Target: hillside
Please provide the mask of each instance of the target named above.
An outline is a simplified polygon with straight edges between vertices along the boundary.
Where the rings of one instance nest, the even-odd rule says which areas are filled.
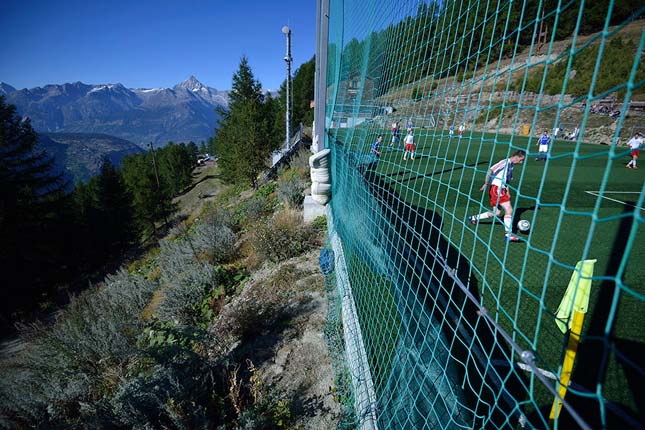
[[[119,166],[124,157],[130,154],[144,152],[140,147],[129,141],[105,134],[79,133],[39,133],[38,145],[50,155],[54,157],[57,168],[65,173],[72,185],[78,181],[87,181],[98,173],[104,158],[109,159],[114,166]]]
[[[318,266],[318,253],[325,239],[324,219],[312,225],[302,224],[302,214],[290,194],[284,194],[281,189],[305,189],[308,173],[307,154],[302,154],[276,182],[269,182],[256,191],[222,185],[216,165],[195,169],[193,186],[175,200],[179,207],[169,234],[141,258],[125,263],[101,283],[74,298],[68,307],[56,314],[54,323],[23,328],[21,341],[13,342],[0,355],[0,426],[15,428],[79,428],[86,426],[118,428],[319,429],[335,429],[341,414],[334,397],[335,375],[323,332],[328,311],[326,284]]]
[[[571,38],[556,41],[547,48],[521,50],[512,57],[503,57],[485,67],[477,69],[472,76],[449,76],[435,81],[430,76],[388,92],[377,100],[379,104],[393,106],[397,111],[392,115],[397,118],[417,117],[416,112],[429,112],[435,120],[437,128],[446,129],[451,125],[463,122],[476,131],[498,131],[504,134],[523,134],[525,124],[536,130],[553,129],[557,119],[567,131],[582,125],[585,115],[582,103],[586,100],[585,94],[579,93],[579,88],[588,88],[594,73],[597,50],[602,35],[598,33],[578,35],[575,42],[577,47],[590,46],[575,57],[568,77],[567,92],[560,96],[570,48],[573,42]],[[606,106],[623,111],[625,89],[609,91],[614,85],[607,77],[614,76],[622,80],[626,72],[621,67],[631,67],[631,61],[620,61],[626,52],[631,56],[635,55],[645,21],[641,18],[622,27],[611,27],[601,66],[598,72],[599,80],[596,84],[596,93],[611,92],[602,98]],[[610,144],[616,129],[616,118],[591,113],[585,118],[584,140],[591,143]],[[622,131],[628,134],[638,127],[643,127],[645,113],[641,110],[629,110],[622,113]],[[634,88],[630,101],[645,101],[645,86]],[[541,95],[537,92],[543,79],[544,65],[550,63],[550,70],[544,78],[545,89]],[[645,79],[645,63],[641,61],[636,81]],[[518,111],[516,105],[521,100],[525,107]],[[528,109],[532,105],[537,105],[539,100],[540,109]],[[528,66],[528,79],[524,82]],[[458,112],[451,115],[445,112]]]

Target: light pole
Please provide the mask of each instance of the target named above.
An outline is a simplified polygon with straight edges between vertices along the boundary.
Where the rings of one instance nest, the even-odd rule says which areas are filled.
[[[286,36],[286,55],[284,59],[286,63],[286,70],[287,74],[286,81],[286,147],[288,150],[290,146],[290,112],[291,108],[290,103],[290,91],[291,69],[291,60],[292,62],[291,53],[291,29],[287,26],[283,26],[282,31]]]

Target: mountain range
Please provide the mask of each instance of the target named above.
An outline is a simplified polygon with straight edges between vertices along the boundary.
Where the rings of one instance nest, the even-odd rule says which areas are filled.
[[[18,90],[6,83],[0,83],[0,95],[5,97],[6,103],[15,105],[19,115],[30,118],[32,126],[38,133],[76,133],[107,134],[133,142],[143,148],[151,142],[156,145],[164,145],[170,141],[178,143],[192,141],[198,144],[212,136],[217,125],[218,115],[215,108],[228,106],[228,91],[220,91],[202,84],[192,75],[186,80],[170,88],[145,88],[129,89],[121,84],[109,84],[91,85],[80,82],[50,85]]]

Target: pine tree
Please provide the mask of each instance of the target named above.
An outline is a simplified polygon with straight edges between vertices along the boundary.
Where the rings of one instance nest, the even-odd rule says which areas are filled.
[[[189,155],[191,166],[192,167],[194,168],[197,164],[197,160],[199,152],[199,149],[196,144],[192,141],[190,141],[186,147]],[[202,145],[204,145],[202,141]]]
[[[296,127],[301,123],[307,125],[311,125],[313,121],[313,110],[310,106],[310,102],[314,99],[315,75],[315,57],[311,57],[313,58],[300,66],[296,71],[293,78],[293,109],[292,116],[294,127]]]
[[[89,270],[104,263],[117,252],[125,249],[137,240],[138,234],[134,219],[134,213],[132,205],[133,197],[128,190],[120,173],[106,157],[103,161],[99,174],[89,180],[87,184],[81,182],[76,185],[73,194],[78,219],[77,224],[78,235],[82,238],[77,245],[80,252],[79,259],[89,266]]]
[[[164,147],[156,151],[159,164],[159,173],[161,182],[167,187],[169,194],[173,196],[177,195],[184,189],[192,183],[192,174],[193,164],[191,161],[189,152],[184,143],[178,145],[170,142]]]
[[[0,242],[0,283],[4,299],[1,306],[4,311],[12,310],[21,305],[34,302],[34,296],[45,292],[50,283],[51,277],[59,274],[63,259],[67,255],[66,240],[71,222],[70,201],[65,189],[67,185],[62,175],[54,172],[53,161],[45,152],[37,149],[37,136],[28,119],[22,119],[17,114],[14,106],[5,104],[4,98],[0,96]]]
[[[280,98],[273,98],[269,92],[265,97],[265,106],[267,114],[267,124],[270,129],[269,136],[272,140],[272,145],[277,148],[281,147],[284,143],[285,135],[285,108]]]
[[[153,166],[153,153],[149,153],[132,155],[124,158],[122,163],[121,170],[125,183],[133,198],[133,204],[135,219],[140,229],[147,233],[157,233],[156,223],[165,220],[168,215],[173,209],[169,187],[165,186],[160,177],[158,182]]]
[[[258,185],[257,177],[267,166],[270,155],[273,150],[277,149],[276,140],[272,134],[272,130],[260,82],[255,79],[247,60],[244,56],[240,63],[238,71],[234,74],[232,89],[229,95],[230,102],[228,111],[220,111],[220,126],[214,140],[214,146],[224,178],[232,182],[245,182],[257,189]]]
[[[107,157],[101,167],[100,174],[96,177],[96,199],[100,229],[100,239],[106,251],[111,252],[124,249],[136,240],[136,230],[134,226],[132,203],[132,198],[121,175]]]

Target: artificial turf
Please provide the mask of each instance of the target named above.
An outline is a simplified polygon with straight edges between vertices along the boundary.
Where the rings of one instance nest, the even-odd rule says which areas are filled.
[[[641,263],[645,256],[644,202],[645,162],[641,170],[627,169],[628,149],[559,140],[552,142],[547,162],[536,161],[536,138],[468,132],[462,137],[448,135],[447,130],[426,129],[417,131],[415,160],[404,161],[402,150],[389,146],[387,131],[381,131],[385,137],[376,172],[409,205],[429,209],[440,216],[442,235],[468,264],[482,304],[521,348],[536,351],[539,367],[557,373],[562,360],[566,337],[555,325],[554,316],[577,262],[584,259],[596,259],[589,308],[586,316],[571,389],[587,399],[598,391],[602,398],[638,414],[635,374],[642,380],[642,352],[645,339],[640,313],[645,299],[645,270]],[[515,233],[523,240],[518,243],[506,243],[502,223],[485,220],[474,227],[466,217],[489,209],[488,196],[479,190],[489,166],[519,149],[529,152],[525,162],[515,168],[511,191],[515,225],[520,218],[530,220],[532,229],[527,233]],[[340,130],[336,135],[347,151],[369,157],[370,145],[379,131]],[[533,401],[540,407],[548,407],[550,396],[546,390],[535,389]]]

